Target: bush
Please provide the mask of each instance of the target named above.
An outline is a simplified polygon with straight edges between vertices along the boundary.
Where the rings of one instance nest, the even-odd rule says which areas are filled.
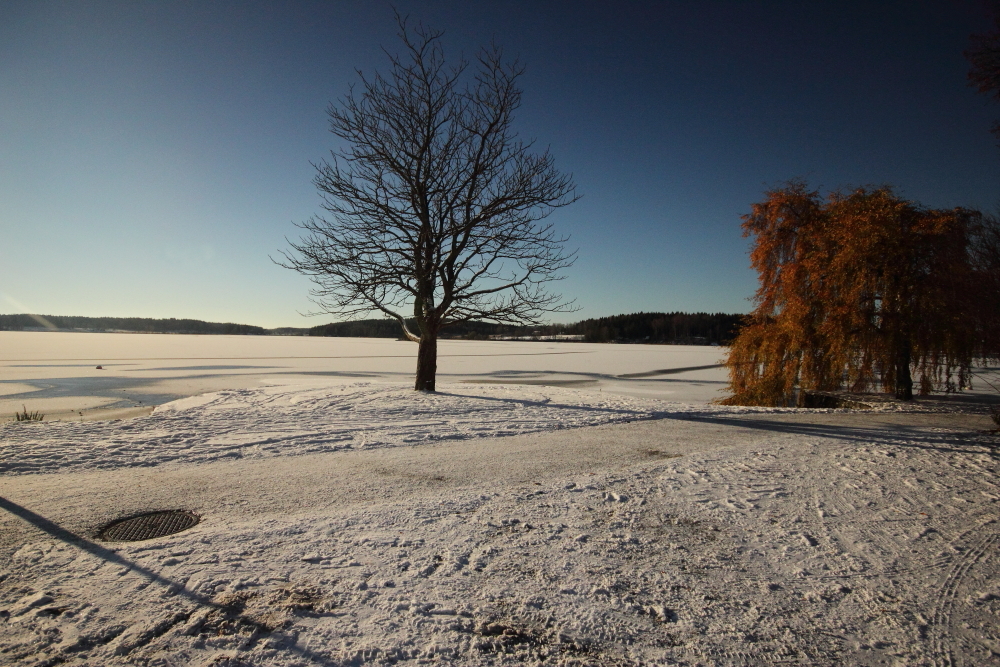
[[[17,422],[30,421],[43,421],[44,415],[37,411],[29,413],[24,405],[22,405],[22,412],[15,413],[15,418]]]

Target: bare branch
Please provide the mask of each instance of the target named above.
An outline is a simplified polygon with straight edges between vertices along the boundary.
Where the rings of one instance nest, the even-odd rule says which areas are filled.
[[[422,26],[408,27],[406,18],[397,15],[403,55],[388,54],[389,72],[360,77],[360,84],[327,110],[331,131],[345,146],[314,167],[323,213],[298,225],[305,234],[278,263],[308,276],[314,285],[309,296],[323,311],[349,318],[377,311],[399,321],[408,339],[434,344],[442,327],[475,319],[514,324],[538,324],[546,313],[571,311],[574,306],[546,289],[576,258],[564,250],[565,238],[556,235],[551,225],[539,223],[555,210],[577,201],[572,178],[557,171],[550,153],[532,153],[532,143],[520,141],[512,121],[522,99],[518,82],[525,69],[518,62],[505,63],[502,51],[495,43],[482,50],[472,65],[464,59],[449,67],[444,56],[440,32]],[[420,333],[408,331],[402,314],[411,309]]]

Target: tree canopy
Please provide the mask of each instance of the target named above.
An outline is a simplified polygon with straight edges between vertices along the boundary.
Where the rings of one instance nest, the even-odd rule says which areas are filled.
[[[756,307],[733,343],[727,360],[732,394],[724,403],[758,405],[802,405],[808,392],[846,390],[861,392],[879,388],[907,401],[913,397],[913,371],[922,395],[936,389],[953,390],[968,386],[971,361],[983,346],[977,322],[973,271],[969,253],[970,230],[979,216],[968,209],[930,210],[901,198],[887,187],[831,193],[825,200],[801,182],[770,191],[743,219],[744,236],[752,237],[751,263],[761,282],[755,297]]]
[[[982,336],[983,357],[1000,361],[1000,215],[995,214],[981,216],[972,227],[971,255],[974,287],[974,300],[979,330]]]
[[[377,311],[397,321],[406,337],[420,344],[415,389],[435,390],[437,336],[442,328],[473,320],[515,324],[538,324],[545,313],[569,310],[560,296],[546,289],[574,259],[562,247],[566,240],[541,221],[554,210],[576,201],[571,178],[557,171],[549,152],[533,153],[532,143],[519,140],[513,117],[520,105],[522,65],[506,62],[501,49],[494,45],[480,52],[473,68],[463,60],[450,67],[444,56],[440,32],[421,27],[411,30],[399,19],[404,56],[391,56],[388,75],[361,76],[360,86],[328,110],[331,132],[343,143],[318,167],[315,179],[325,213],[299,225],[306,233],[282,264],[309,276],[315,286],[310,295],[324,312],[355,318]],[[406,323],[409,316],[417,323],[416,332]]]

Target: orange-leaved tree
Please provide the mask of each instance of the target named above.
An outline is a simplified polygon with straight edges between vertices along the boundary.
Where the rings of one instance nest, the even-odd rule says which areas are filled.
[[[755,297],[756,308],[731,346],[727,361],[732,395],[721,402],[728,404],[780,406],[803,405],[809,392],[847,390],[861,392],[879,388],[907,401],[913,397],[913,371],[918,375],[921,394],[936,389],[954,390],[968,385],[969,368],[979,343],[971,289],[972,277],[968,249],[970,224],[977,214],[966,210],[929,210],[899,197],[888,187],[831,193],[825,200],[798,180],[772,191],[743,218],[744,236],[753,237],[751,264],[759,273],[760,285]]]
[[[983,349],[982,357],[1000,362],[1000,214],[983,216],[975,221],[972,232],[971,255],[976,289],[975,296]]]

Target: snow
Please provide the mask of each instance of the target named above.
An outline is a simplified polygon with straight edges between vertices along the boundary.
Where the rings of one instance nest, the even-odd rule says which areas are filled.
[[[654,401],[560,389],[519,386],[441,385],[437,393],[417,392],[408,387],[384,383],[314,384],[224,391],[186,398],[159,406],[152,415],[127,421],[10,423],[3,432],[4,460],[0,460],[0,473],[11,474],[62,472],[78,470],[160,465],[170,462],[192,464],[235,458],[259,458],[414,445],[443,440],[499,437],[663,417],[667,408],[677,411],[707,410],[705,406],[668,405]]]
[[[414,392],[382,366],[369,379],[296,374],[255,376],[244,384],[163,404],[151,414],[126,420],[13,423],[0,426],[0,661],[7,664],[154,665],[544,664],[833,664],[1000,665],[1000,486],[997,441],[979,404],[940,401],[900,411],[769,410],[721,407],[674,393],[651,399],[621,374],[699,366],[709,350],[697,349],[688,358],[650,359],[622,368],[591,350],[558,367],[556,356],[495,358],[469,373],[496,374],[503,362],[538,381],[578,373],[603,380],[581,387],[469,383],[457,370],[436,394]],[[202,517],[198,526],[171,536],[136,543],[104,543],[94,536],[110,520],[159,509],[187,509]],[[2,379],[37,385],[40,378],[10,368]],[[606,346],[609,355],[643,355]],[[199,365],[176,358],[176,367]]]
[[[26,407],[43,412],[47,419],[102,419],[146,414],[156,405],[184,397],[225,390],[253,389],[274,384],[299,384],[320,378],[348,383],[360,380],[412,383],[417,347],[413,342],[384,339],[255,336],[217,336],[35,332],[0,332],[0,419]],[[567,386],[633,396],[683,402],[707,402],[717,398],[727,379],[721,364],[723,349],[705,346],[630,345],[542,342],[503,342],[444,340],[439,344],[438,377],[441,382]],[[677,370],[702,366],[696,371]]]

